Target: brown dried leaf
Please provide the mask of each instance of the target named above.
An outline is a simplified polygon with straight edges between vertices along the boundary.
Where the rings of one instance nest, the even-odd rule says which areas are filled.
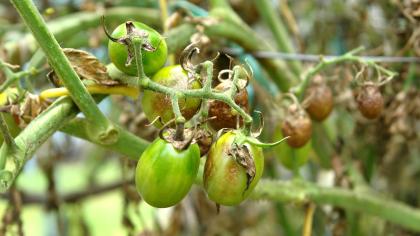
[[[64,48],[63,51],[69,60],[72,66],[75,71],[79,76],[81,80],[86,80],[93,81],[97,84],[109,86],[121,85],[121,81],[114,80],[109,76],[107,70],[106,66],[101,63],[96,57],[89,53],[85,51],[71,48]],[[57,86],[62,85],[61,81],[53,71],[48,74],[48,78],[52,81],[51,82]]]

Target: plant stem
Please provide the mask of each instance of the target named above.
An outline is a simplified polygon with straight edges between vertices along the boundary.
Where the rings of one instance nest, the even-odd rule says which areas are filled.
[[[302,82],[297,87],[293,89],[299,99],[302,99],[305,91],[308,86],[309,86],[311,78],[324,69],[329,66],[345,62],[355,62],[369,66],[374,68],[392,78],[398,74],[394,72],[389,70],[388,70],[381,66],[380,66],[373,61],[353,55],[365,49],[363,47],[359,47],[355,49],[335,58],[327,60],[323,60],[321,55],[321,62],[307,70],[302,76]]]
[[[295,53],[295,50],[292,44],[292,40],[289,36],[285,27],[279,16],[277,15],[274,7],[269,0],[254,0],[254,4],[259,12],[263,19],[270,29],[273,35],[277,45],[278,49],[283,52],[291,53]],[[288,61],[287,63],[295,75],[299,75],[302,71],[302,67],[299,61]]]
[[[32,32],[34,37],[47,56],[49,63],[57,75],[62,79],[63,83],[69,91],[72,98],[82,112],[92,124],[91,134],[93,139],[97,139],[101,143],[108,144],[116,141],[117,139],[118,133],[101,111],[100,111],[95,102],[84,86],[61,49],[58,43],[52,34],[48,29],[44,21],[32,1],[28,0],[11,0],[17,10],[26,24]]]
[[[7,144],[3,144],[0,149],[0,163],[2,164],[0,167],[1,172],[0,177],[0,192],[4,192],[10,187],[26,161],[31,157],[39,147],[42,144],[59,128],[77,114],[77,110],[69,98],[62,98],[53,103],[50,107],[36,118],[15,138],[16,148],[14,152],[7,148]]]
[[[251,52],[256,51],[270,51],[274,50],[247,25],[229,8],[215,8],[210,12],[215,22],[211,24],[205,25],[205,33],[209,36],[216,39],[221,38],[225,38],[237,43],[247,51]],[[288,91],[291,85],[298,82],[298,77],[291,72],[284,62],[265,58],[259,58],[258,60],[279,88],[283,91]]]
[[[141,154],[150,143],[140,138],[120,127],[116,125],[116,127],[119,131],[120,134],[118,139],[115,143],[107,145],[101,144],[94,140],[89,137],[85,128],[89,125],[88,120],[80,118],[76,118],[61,128],[60,130],[68,134],[91,142],[108,149],[113,150],[128,157],[133,160],[138,160]]]
[[[347,189],[337,188],[330,188],[320,187],[314,184],[300,180],[290,181],[289,182],[273,180],[262,180],[257,186],[250,198],[255,199],[265,199],[274,201],[287,202],[302,203],[311,201],[317,204],[329,204],[347,209],[347,210],[371,214],[379,217],[412,230],[420,232],[420,210],[412,208],[406,205],[391,199],[387,199],[371,194],[356,192]]]
[[[80,32],[86,31],[90,28],[94,28],[100,25],[100,18],[104,15],[108,22],[121,23],[128,19],[137,20],[141,21],[146,24],[155,27],[160,27],[159,14],[158,10],[145,8],[131,7],[113,7],[115,8],[110,8],[105,11],[89,12],[80,12],[60,17],[48,23],[48,27],[59,42],[67,40]],[[28,34],[19,41],[15,40],[7,43],[4,46],[8,54],[12,56],[18,54],[20,49],[20,45],[27,45],[31,55],[36,50],[38,46],[31,34]],[[21,59],[25,61],[25,58]]]

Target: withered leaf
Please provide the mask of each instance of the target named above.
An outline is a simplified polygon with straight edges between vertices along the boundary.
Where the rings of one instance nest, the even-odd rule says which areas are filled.
[[[121,85],[121,82],[117,80],[113,80],[108,74],[106,66],[101,63],[95,56],[85,51],[71,48],[64,48],[63,51],[69,60],[72,66],[75,71],[79,76],[82,81],[87,82],[92,81],[97,84],[109,86]],[[47,76],[53,84],[57,86],[61,86],[63,84],[54,71],[51,71]]]
[[[17,101],[8,103],[4,108],[8,108],[2,111],[7,112],[14,116],[17,120],[20,128],[24,128],[34,119],[46,109],[50,104],[50,102],[42,99],[37,95],[26,93],[25,98],[22,102]]]

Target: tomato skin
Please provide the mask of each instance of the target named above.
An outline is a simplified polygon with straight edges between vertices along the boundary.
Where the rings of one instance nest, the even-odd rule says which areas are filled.
[[[215,119],[209,120],[209,123],[214,130],[219,130],[223,128],[231,128],[233,129],[237,127],[237,116],[239,116],[239,125],[241,126],[243,122],[243,118],[238,115],[236,111],[227,104],[221,101],[214,100],[209,103],[209,117],[215,117]],[[249,112],[248,93],[246,89],[241,89],[234,97],[235,103],[239,105],[245,112]],[[223,82],[218,85],[214,88],[217,91],[226,91],[232,86],[230,82]]]
[[[151,44],[157,50],[153,51],[148,51],[142,50],[142,60],[145,74],[149,76],[152,75],[161,68],[165,64],[167,57],[167,46],[165,41],[161,35],[156,31],[150,27],[142,23],[138,22],[133,22],[135,27],[145,31],[149,34],[148,39]],[[133,76],[137,75],[137,71],[136,64],[134,58],[129,66],[124,65],[126,64],[128,54],[126,46],[109,40],[108,46],[108,50],[109,56],[113,64],[121,71],[129,75]],[[118,25],[118,27],[112,32],[111,36],[115,38],[120,38],[126,35],[126,27],[125,23]]]
[[[157,138],[143,153],[139,160],[136,170],[135,181],[137,190],[142,197],[149,205],[160,208],[170,207],[180,202],[188,193],[196,178],[199,167],[200,159],[200,152],[197,144],[192,144],[185,150],[178,151],[169,143],[159,138]]]
[[[334,103],[332,90],[322,81],[315,83],[307,89],[306,96],[308,98],[310,98],[308,106],[306,110],[312,119],[320,122],[326,119],[330,114],[332,112]],[[319,77],[314,78],[315,82]]]
[[[244,167],[240,166],[233,157],[227,154],[228,151],[235,139],[236,134],[233,132],[228,132],[221,136],[211,147],[207,157],[204,169],[204,186],[209,198],[213,201],[221,205],[232,206],[239,204],[248,197],[255,187],[262,175],[264,166],[264,160],[263,153],[261,148],[246,142],[245,144],[250,152],[254,160],[256,173],[247,190],[247,175]]]
[[[174,116],[172,108],[170,95],[159,93],[149,90],[145,90],[141,103],[142,103],[143,111],[150,122],[154,120],[157,116],[161,117],[163,122],[165,123],[171,120]],[[155,74],[151,79],[155,82],[172,88],[183,89],[200,89],[201,85],[198,81],[194,81],[188,84],[188,80],[187,72],[183,70],[180,65],[174,65],[172,66],[164,67]],[[182,114],[186,120],[189,120],[198,110],[202,101],[197,98],[187,98],[185,99],[179,99],[178,103]],[[155,122],[154,124],[159,128],[162,124]]]
[[[360,92],[357,94],[356,99],[358,106],[358,108],[361,113],[365,118],[370,119],[374,119],[378,118],[381,114],[384,108],[384,100],[382,95],[379,89],[376,85],[372,84],[367,84],[362,87]]]

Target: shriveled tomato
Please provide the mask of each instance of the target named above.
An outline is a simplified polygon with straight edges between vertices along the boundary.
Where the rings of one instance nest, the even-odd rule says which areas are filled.
[[[290,147],[298,148],[303,146],[310,140],[312,133],[312,124],[311,120],[305,112],[299,108],[293,103],[288,109],[288,114],[283,122],[281,127],[282,133],[284,137],[290,137],[286,140]]]
[[[250,137],[244,138],[239,131],[229,131],[221,136],[211,147],[206,160],[204,172],[204,186],[209,198],[218,204],[230,206],[239,204],[246,199],[255,187],[262,175],[264,166],[264,156],[261,148],[247,141]]]
[[[167,57],[167,46],[165,41],[161,35],[156,31],[150,27],[140,22],[132,22],[136,29],[144,32],[141,33],[145,33],[147,37],[147,48],[142,48],[142,60],[144,68],[143,68],[146,75],[152,75],[160,69],[165,64]],[[108,46],[108,50],[109,56],[113,64],[120,70],[125,73],[129,75],[137,75],[137,69],[136,64],[134,59],[130,65],[126,65],[128,55],[128,51],[127,46],[111,40],[109,40]],[[121,24],[112,32],[111,37],[118,39],[127,35],[126,23]]]
[[[195,180],[199,168],[200,158],[200,151],[197,144],[191,144],[184,150],[178,150],[170,143],[162,139],[158,138],[142,153],[136,169],[135,181],[137,190],[144,200],[146,202],[152,206],[160,208],[170,207],[180,202],[186,196]]]
[[[146,90],[142,99],[142,106],[145,114],[149,121],[153,121],[159,116],[161,117],[163,122],[166,123],[174,117],[170,96],[165,94],[154,92],[150,90]],[[186,71],[179,65],[174,65],[172,66],[164,67],[155,74],[151,79],[155,82],[165,86],[180,89],[197,89],[201,88],[201,84],[197,81],[190,82]],[[202,100],[195,98],[179,99],[179,105],[182,115],[188,120],[196,113],[200,106]],[[153,123],[158,127],[162,125],[158,122]]]
[[[306,92],[306,96],[309,100],[308,106],[306,110],[312,119],[318,121],[322,121],[326,119],[332,111],[333,107],[333,96],[332,91],[324,81],[322,77],[318,75],[313,80],[311,86],[309,86]]]
[[[384,107],[384,100],[378,86],[377,86],[373,84],[369,83],[364,85],[363,85],[360,90],[356,96],[356,102],[357,100],[359,110],[365,118],[370,119],[374,119],[378,118],[381,114]]]

